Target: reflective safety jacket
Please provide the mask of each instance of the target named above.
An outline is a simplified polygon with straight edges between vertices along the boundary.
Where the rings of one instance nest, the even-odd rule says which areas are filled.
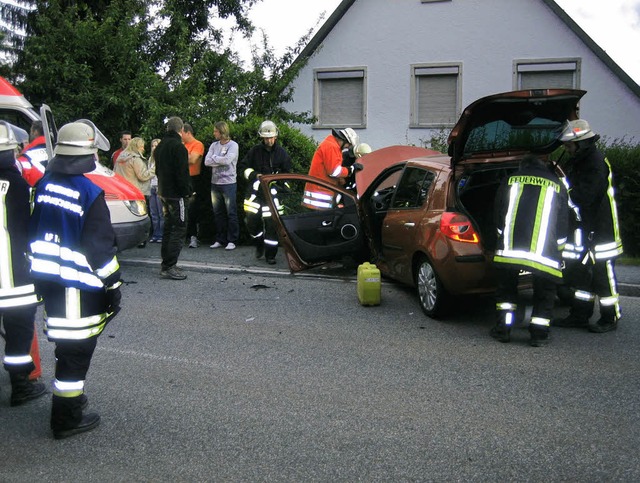
[[[26,256],[28,242],[27,233],[30,208],[29,199],[29,187],[27,183],[21,176],[15,165],[14,154],[10,151],[1,151],[0,155],[5,159],[0,160],[0,309],[0,313],[4,309],[12,309],[38,303],[38,299],[29,272],[29,265]]]
[[[116,257],[115,237],[104,199],[104,192],[87,178],[82,175],[67,175],[56,173],[47,173],[36,186],[34,197],[34,207],[30,225],[31,270],[34,279],[54,282],[64,286],[91,291],[104,291],[106,280],[119,279],[119,265]],[[102,204],[105,209],[99,209]]]
[[[248,182],[247,188],[244,200],[244,209],[245,213],[255,215],[259,214],[264,218],[270,217],[270,211],[268,206],[265,202],[259,188],[258,175],[266,174],[287,173],[291,172],[291,158],[285,149],[276,142],[270,150],[262,143],[251,148],[238,165],[238,170]],[[282,209],[277,198],[273,198],[278,210],[282,214]]]
[[[34,206],[29,229],[31,269],[37,289],[45,299],[45,331],[50,340],[76,340],[100,335],[110,316],[106,289],[116,287],[120,284],[120,274],[115,237],[103,191],[83,175],[71,175],[48,171],[35,188]]]
[[[496,222],[498,230],[498,241],[494,259],[495,264],[535,272],[540,275],[557,280],[562,279],[561,262],[561,252],[566,241],[568,217],[568,200],[565,186],[541,161],[536,160],[526,165],[503,181],[496,199]]]
[[[570,260],[585,261],[589,258],[593,262],[612,259],[620,255],[623,251],[619,228],[617,210],[615,199],[611,169],[609,162],[594,144],[580,151],[571,159],[567,172],[567,178],[570,200],[577,208],[579,216],[574,218],[572,226],[573,232],[563,252],[563,258]]]
[[[18,158],[18,161],[21,166],[23,178],[27,181],[30,186],[34,186],[39,179],[41,179],[44,174],[47,162],[48,162],[48,155],[46,149],[45,136],[39,136],[26,146]]]
[[[321,142],[313,156],[310,168],[308,175],[327,181],[329,181],[333,184],[338,185],[340,178],[347,178],[351,171],[349,168],[342,166],[343,155],[339,143],[333,135],[330,135]],[[333,204],[332,192],[327,190],[320,186],[310,183],[306,183],[303,203],[311,208],[320,209],[331,208]]]

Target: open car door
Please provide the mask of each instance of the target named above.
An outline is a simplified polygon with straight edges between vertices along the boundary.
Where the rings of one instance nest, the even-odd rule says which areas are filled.
[[[260,183],[262,192],[270,207],[272,221],[275,225],[279,238],[279,243],[285,250],[290,270],[294,272],[320,265],[325,262],[338,261],[347,255],[359,259],[365,254],[366,238],[361,229],[360,215],[356,197],[352,192],[307,175],[286,173],[260,176]],[[312,187],[319,187],[327,194],[327,201],[323,207],[309,205],[305,193]]]

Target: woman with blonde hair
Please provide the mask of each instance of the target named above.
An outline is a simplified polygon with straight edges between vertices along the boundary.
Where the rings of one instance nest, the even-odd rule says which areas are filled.
[[[125,149],[118,157],[115,163],[114,172],[120,175],[141,191],[144,196],[148,207],[149,205],[149,199],[151,192],[151,180],[155,175],[155,167],[149,168],[144,155],[145,141],[139,137],[133,137]],[[146,240],[137,246],[143,249],[146,245]]]
[[[227,123],[223,121],[215,122],[213,133],[216,141],[212,143],[205,158],[205,165],[212,168],[211,191],[212,206],[214,214],[216,233],[216,242],[209,248],[218,248],[224,246],[226,250],[234,250],[239,237],[239,225],[236,204],[236,193],[237,189],[236,176],[236,169],[239,153],[239,145],[231,139],[229,127]]]
[[[145,157],[144,159],[145,141],[139,137],[134,137],[129,143],[126,149],[119,155],[114,168],[115,173],[119,174],[136,187],[147,197],[150,193],[150,181],[155,175],[155,168],[149,169]]]

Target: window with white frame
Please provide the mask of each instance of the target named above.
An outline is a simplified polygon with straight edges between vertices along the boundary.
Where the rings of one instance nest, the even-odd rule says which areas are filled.
[[[446,127],[454,125],[459,115],[460,109],[460,78],[461,64],[433,65],[421,65],[411,66],[411,127]]]
[[[514,61],[514,88],[517,90],[530,89],[559,88],[576,89],[580,87],[580,59],[544,59],[540,60],[518,60]]]
[[[366,127],[366,107],[367,73],[365,68],[357,68],[344,69],[318,69],[314,71],[314,115],[317,119],[316,127],[351,127],[362,128]]]

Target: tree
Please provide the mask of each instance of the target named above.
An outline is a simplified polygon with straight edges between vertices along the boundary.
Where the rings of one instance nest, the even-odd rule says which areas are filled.
[[[35,105],[45,102],[51,106],[59,124],[82,117],[90,118],[115,142],[119,131],[126,128],[146,137],[158,137],[165,117],[178,114],[197,128],[208,127],[221,118],[239,122],[247,116],[273,117],[280,121],[305,121],[310,118],[304,114],[289,113],[278,107],[292,97],[288,86],[299,68],[291,65],[309,37],[303,39],[280,59],[275,58],[264,39],[264,55],[254,55],[251,70],[244,69],[236,53],[223,43],[223,31],[217,19],[235,18],[235,33],[249,36],[254,30],[246,15],[256,0],[157,0],[152,2],[141,0],[88,1],[72,0],[26,0],[21,3],[29,8],[14,11],[14,27],[23,26],[26,35],[8,76]]]

